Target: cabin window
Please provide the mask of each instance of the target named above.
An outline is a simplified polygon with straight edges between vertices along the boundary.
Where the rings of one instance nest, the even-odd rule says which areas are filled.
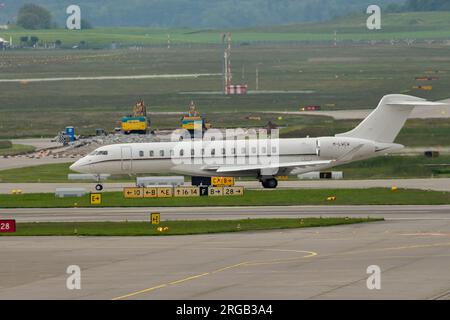
[[[254,154],[258,153],[257,152],[257,148],[256,147],[252,147],[251,152]]]
[[[180,150],[180,157],[183,157],[184,155],[184,150],[182,150],[184,149]]]
[[[234,148],[232,148],[231,151],[232,154],[236,154],[236,149]]]
[[[164,150],[160,150],[159,154],[160,154],[161,157],[164,157]]]
[[[170,150],[170,156],[173,157],[174,155],[174,150]]]
[[[193,149],[191,149],[191,156],[193,157],[195,154],[195,150]]]
[[[261,151],[264,155],[265,153],[266,155],[267,149],[266,147],[262,147]]]
[[[151,157],[154,157],[154,152],[152,149],[149,153],[150,158]]]
[[[139,151],[139,156],[142,157],[144,156],[144,151]]]
[[[212,149],[211,152],[211,156],[214,156],[215,154],[215,149]]]
[[[241,148],[241,154],[244,154],[245,156],[246,152],[246,148]]]
[[[202,156],[206,155],[205,154],[205,149],[202,149]]]
[[[222,155],[225,155],[226,153],[226,149],[224,148],[222,148]]]
[[[277,152],[277,148],[276,147],[272,147],[272,154],[276,154]]]

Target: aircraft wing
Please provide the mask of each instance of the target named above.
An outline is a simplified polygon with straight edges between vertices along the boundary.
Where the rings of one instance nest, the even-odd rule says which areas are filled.
[[[312,167],[327,165],[333,162],[335,160],[323,160],[321,161],[309,161],[293,162],[273,164],[263,164],[247,165],[225,166],[220,166],[212,168],[204,168],[207,169],[214,170],[218,173],[237,172],[244,171],[263,170],[267,169],[298,168],[314,168]]]

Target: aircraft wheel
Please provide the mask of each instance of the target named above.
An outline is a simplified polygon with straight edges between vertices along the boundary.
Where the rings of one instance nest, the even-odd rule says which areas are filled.
[[[273,189],[277,187],[278,183],[278,182],[275,178],[271,178],[271,179],[262,180],[262,186],[265,188],[269,189]]]
[[[103,185],[101,184],[97,184],[95,187],[96,190],[98,191],[102,191],[103,189]]]

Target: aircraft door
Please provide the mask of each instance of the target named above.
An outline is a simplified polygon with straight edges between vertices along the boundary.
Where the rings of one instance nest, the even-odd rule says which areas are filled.
[[[132,150],[131,146],[127,146],[125,147],[121,147],[121,167],[122,171],[126,172],[131,173],[132,169]]]

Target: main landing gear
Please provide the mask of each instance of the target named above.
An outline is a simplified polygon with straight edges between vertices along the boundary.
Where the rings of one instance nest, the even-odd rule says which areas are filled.
[[[263,187],[267,189],[275,189],[278,185],[278,180],[272,177],[273,178],[260,178],[260,182],[261,182]]]

